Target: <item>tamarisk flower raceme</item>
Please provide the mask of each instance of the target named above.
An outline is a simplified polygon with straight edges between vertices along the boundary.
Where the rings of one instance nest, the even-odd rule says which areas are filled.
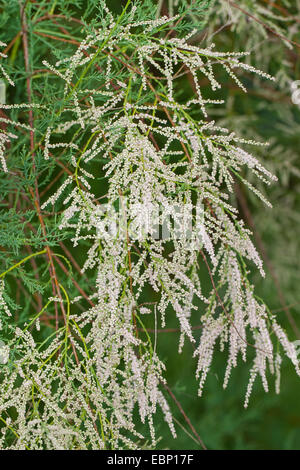
[[[248,277],[249,266],[254,265],[264,277],[262,262],[251,240],[251,233],[239,219],[237,210],[232,203],[233,186],[237,177],[265,203],[270,205],[262,193],[241,176],[245,166],[267,185],[276,179],[246,148],[263,144],[241,138],[208,118],[210,105],[222,105],[222,100],[207,99],[202,91],[201,77],[208,80],[212,93],[222,88],[215,75],[215,69],[223,68],[239,87],[246,91],[237,70],[251,72],[265,79],[274,80],[271,76],[244,63],[246,52],[217,52],[213,43],[206,47],[191,45],[188,39],[156,34],[169,31],[179,17],[142,21],[132,8],[126,21],[117,21],[101,1],[106,15],[101,28],[91,28],[74,53],[55,62],[43,61],[53,80],[64,84],[57,111],[45,128],[43,146],[44,159],[50,162],[62,150],[67,153],[73,173],[59,183],[51,195],[41,201],[42,210],[62,204],[59,227],[75,247],[85,250],[85,259],[79,269],[88,277],[90,272],[96,272],[96,279],[88,297],[90,308],[74,309],[83,296],[70,299],[64,287],[60,285],[61,296],[49,295],[46,306],[65,304],[65,319],[49,339],[37,344],[30,327],[36,319],[28,321],[23,329],[12,331],[12,343],[15,352],[11,370],[4,369],[0,402],[0,413],[15,407],[18,412],[12,423],[7,421],[2,431],[2,446],[11,426],[16,431],[13,448],[85,449],[138,448],[142,436],[136,429],[133,414],[138,409],[142,423],[148,422],[153,446],[157,438],[152,417],[160,407],[172,433],[176,436],[170,409],[163,392],[165,366],[159,357],[159,348],[154,345],[144,324],[151,317],[164,328],[170,314],[176,315],[180,331],[179,352],[187,340],[193,344],[197,365],[196,375],[199,380],[199,396],[203,392],[206,377],[212,365],[213,355],[218,342],[222,351],[229,349],[223,387],[228,383],[232,368],[237,366],[239,357],[246,362],[249,348],[255,351],[245,402],[247,406],[255,376],[260,376],[264,389],[268,392],[267,367],[275,377],[278,391],[281,356],[280,350],[275,353],[271,334],[275,336],[300,375],[296,351],[275,319],[257,298]],[[184,99],[178,93],[177,73],[186,69],[194,82],[195,96]],[[206,268],[212,289],[205,293],[199,278],[199,269]],[[27,417],[33,389],[43,406]],[[201,325],[201,339],[195,340],[191,319]],[[145,306],[144,301],[151,289],[156,301]],[[9,313],[0,290],[0,308]],[[73,350],[81,358],[77,363],[72,354]],[[90,73],[93,79],[89,82],[85,78]]]

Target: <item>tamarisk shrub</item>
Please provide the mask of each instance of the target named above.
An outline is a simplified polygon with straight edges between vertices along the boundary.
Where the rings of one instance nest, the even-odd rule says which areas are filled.
[[[5,228],[1,236],[3,269],[0,274],[1,350],[0,438],[2,448],[21,449],[110,449],[139,448],[144,437],[136,428],[136,412],[150,430],[152,447],[157,441],[154,417],[160,407],[172,434],[176,433],[165,392],[165,363],[160,359],[156,333],[152,338],[145,324],[164,328],[170,315],[176,316],[180,330],[179,353],[187,340],[193,344],[200,396],[212,363],[215,348],[220,347],[228,359],[223,381],[226,388],[232,368],[237,366],[239,355],[245,363],[249,348],[255,351],[245,400],[247,406],[255,377],[260,376],[264,390],[268,391],[267,371],[275,375],[278,393],[281,356],[286,354],[300,373],[295,347],[263,302],[257,298],[248,277],[252,265],[264,276],[262,261],[234,204],[233,187],[236,180],[241,181],[265,204],[271,205],[260,191],[242,175],[245,167],[264,183],[269,184],[276,179],[250,152],[249,148],[266,144],[242,138],[209,118],[209,109],[223,105],[217,72],[220,67],[244,91],[242,71],[253,73],[262,80],[274,80],[269,74],[255,68],[245,61],[248,52],[217,52],[213,43],[202,45],[191,41],[197,30],[203,26],[210,2],[183,2],[174,17],[155,15],[155,3],[127,1],[119,15],[113,14],[103,0],[89,2],[80,20],[75,1],[73,13],[70,2],[7,3],[7,15],[18,14],[20,19],[11,39],[1,42],[1,73],[7,85],[8,101],[2,104],[0,144],[2,206],[1,221]],[[194,93],[188,96],[180,90],[181,79],[186,75],[192,80]],[[205,270],[210,286],[208,293],[201,284],[199,272]],[[195,321],[201,325],[200,341],[196,341],[191,327]],[[189,15],[197,19],[190,30]]]

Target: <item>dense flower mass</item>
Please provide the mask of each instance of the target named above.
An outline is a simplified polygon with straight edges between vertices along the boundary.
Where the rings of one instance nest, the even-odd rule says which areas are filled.
[[[252,265],[265,277],[262,261],[251,239],[251,232],[240,218],[232,197],[236,180],[240,181],[267,205],[271,205],[262,192],[245,178],[244,168],[267,185],[277,180],[248,149],[266,144],[242,138],[209,118],[209,108],[223,104],[218,93],[221,87],[216,71],[223,68],[232,81],[246,92],[242,79],[243,71],[259,76],[261,80],[274,80],[271,76],[247,63],[248,52],[217,52],[213,43],[203,47],[190,41],[196,31],[176,36],[174,27],[183,17],[141,18],[141,5],[128,1],[119,17],[115,17],[101,0],[102,23],[82,24],[82,40],[73,40],[73,50],[43,59],[42,68],[59,92],[56,105],[43,122],[43,132],[36,131],[32,124],[10,119],[0,121],[15,127],[15,133],[0,129],[0,158],[3,172],[15,171],[5,156],[6,144],[23,130],[32,134],[35,144],[25,150],[30,157],[39,151],[38,165],[50,165],[63,154],[68,158],[67,176],[58,177],[46,195],[33,196],[43,236],[43,247],[1,273],[0,307],[2,327],[9,332],[9,342],[2,350],[0,409],[0,446],[16,449],[81,449],[138,448],[143,435],[137,429],[134,416],[138,409],[141,422],[149,425],[153,447],[157,439],[154,422],[155,413],[159,407],[174,437],[176,433],[165,391],[164,364],[157,351],[156,336],[151,337],[145,324],[151,319],[155,327],[165,328],[169,315],[175,315],[180,329],[179,353],[187,342],[193,343],[199,394],[205,393],[205,381],[212,364],[215,349],[220,348],[228,358],[223,383],[225,388],[240,357],[246,363],[248,350],[253,358],[245,401],[247,407],[255,377],[260,376],[264,390],[268,391],[267,371],[276,376],[276,390],[279,391],[281,355],[287,355],[300,375],[296,350],[275,318],[257,296],[248,276]],[[31,318],[24,318],[16,325],[9,321],[16,305],[6,293],[6,283],[11,271],[46,256],[50,277],[40,306]],[[74,284],[78,295],[69,294],[69,284],[58,279],[56,262],[73,280],[67,255],[55,255],[50,233],[44,232],[43,213],[55,217],[62,240],[69,240],[73,250],[84,250],[84,259],[78,268],[88,284]],[[31,110],[37,121],[39,113],[47,113],[47,106],[29,101],[21,105],[1,104],[4,111]],[[185,96],[179,92],[182,73],[189,74],[194,94]],[[210,287],[207,292],[200,280],[199,271],[205,269]],[[194,321],[201,325],[200,340],[196,340],[192,326]],[[4,66],[0,66],[4,78],[13,86]],[[47,312],[53,312],[55,325],[47,320]],[[145,302],[150,291],[154,300]],[[203,79],[206,83],[205,94],[202,88]],[[212,93],[207,98],[207,85]],[[36,341],[36,332],[43,333]],[[275,339],[280,346],[275,350]]]

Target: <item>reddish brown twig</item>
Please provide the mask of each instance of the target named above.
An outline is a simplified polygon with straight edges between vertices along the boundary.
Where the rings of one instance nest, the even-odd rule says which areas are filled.
[[[178,408],[184,419],[187,424],[203,449],[207,451],[207,448],[191,422],[189,418],[184,411],[182,406],[170,388],[167,384],[163,384],[164,387],[167,391]]]
[[[241,189],[240,185],[236,183],[235,187],[235,191],[240,205],[246,221],[249,226],[253,232],[256,242],[263,258],[274,282],[280,303],[282,307],[295,334],[300,339],[300,332],[298,327],[290,311],[288,306],[286,305],[286,301],[273,265],[269,258],[265,249],[263,241],[260,235],[256,229],[255,224],[247,203],[246,198]]]
[[[46,244],[45,248],[49,262],[49,269],[51,280],[52,290],[54,297],[57,294],[60,300],[60,306],[65,323],[67,326],[67,318],[64,306],[58,279],[56,273],[51,250],[48,244],[46,228],[41,211],[39,199],[38,182],[37,177],[35,174],[34,189],[29,186],[29,191],[33,200],[41,227],[43,236],[45,240]],[[22,28],[22,38],[24,54],[25,68],[27,76],[26,83],[28,102],[30,105],[32,101],[31,96],[31,86],[30,69],[28,47],[27,27],[25,9],[26,1],[23,6],[20,3],[20,13]],[[34,123],[33,112],[31,108],[29,108],[29,124],[31,129],[30,132],[30,147],[31,151],[33,172],[35,173],[36,169],[35,161],[34,128]],[[70,341],[76,362],[79,364],[79,362],[74,344],[70,337]],[[58,331],[58,314],[56,309],[56,328]]]
[[[294,45],[299,48],[300,48],[300,44],[283,36],[275,31],[275,30],[258,18],[254,16],[232,1],[231,0],[227,0],[229,4],[233,6],[234,8],[238,9],[244,13],[246,15],[263,26],[266,29],[276,36]]]

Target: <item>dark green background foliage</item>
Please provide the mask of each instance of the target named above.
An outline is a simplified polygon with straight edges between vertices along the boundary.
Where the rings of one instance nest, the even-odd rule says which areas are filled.
[[[218,78],[223,87],[213,98],[224,98],[226,105],[217,110],[212,106],[209,118],[225,124],[229,129],[236,130],[242,137],[271,142],[270,146],[256,152],[266,166],[278,176],[279,182],[268,188],[260,187],[275,207],[271,210],[266,208],[244,188],[237,187],[236,204],[247,223],[256,235],[256,244],[265,261],[267,277],[262,281],[256,272],[252,277],[258,294],[279,317],[292,340],[297,340],[295,327],[291,327],[287,314],[294,317],[296,325],[300,328],[299,254],[300,250],[299,211],[300,190],[299,177],[300,110],[292,101],[288,82],[299,79],[299,47],[295,46],[291,49],[278,37],[270,32],[258,33],[265,27],[244,16],[236,26],[222,28],[213,38],[217,50],[226,51],[245,50],[250,35],[254,49],[251,56],[251,64],[282,79],[274,83],[265,83],[244,72],[239,76],[250,92],[244,94],[220,69]],[[222,384],[226,361],[224,354],[216,354],[203,397],[197,398],[197,385],[194,375],[195,365],[191,359],[192,347],[186,344],[181,355],[177,354],[178,334],[175,330],[158,333],[158,354],[166,362],[168,384],[209,449],[300,449],[300,382],[288,360],[283,362],[281,394],[276,396],[273,386],[266,395],[257,380],[247,411],[242,406],[248,379],[248,368],[242,363],[233,373],[227,389],[223,391]],[[30,196],[29,189],[34,183],[34,177],[37,173],[42,203],[58,187],[62,168],[70,166],[70,156],[67,151],[61,155],[59,162],[52,159],[45,161],[41,149],[36,148],[36,169],[34,173],[31,158],[28,154],[29,132],[25,132],[7,151],[7,164],[10,171],[9,175],[0,172],[1,201],[0,206],[0,273],[30,253],[24,247],[34,251],[42,250],[45,244],[34,210],[29,209],[26,201]],[[63,82],[44,73],[42,61],[54,62],[54,58],[61,59],[74,52],[76,45],[63,41],[71,37],[79,41],[84,37],[80,24],[67,21],[36,21],[47,12],[79,18],[92,28],[95,23],[106,20],[97,0],[27,1],[29,52],[30,69],[35,72],[32,77],[33,101],[47,105],[47,110],[39,112],[39,120],[35,123],[38,139],[45,133],[49,121],[53,120],[61,105]],[[50,290],[46,263],[36,260],[41,276],[37,279],[27,266],[20,267],[7,283],[10,295],[5,299],[15,314],[14,322],[23,324],[30,313],[29,293],[37,300],[37,294]],[[196,28],[195,44],[210,43],[209,35],[226,23],[221,13],[223,1],[195,1],[191,8],[189,0],[180,0],[175,10],[181,13],[190,8],[189,13],[174,33],[180,36]],[[16,83],[16,88],[7,86],[7,104],[26,102],[26,75],[21,37],[19,36],[9,50],[6,69]],[[174,403],[170,399],[170,405],[177,421],[178,438],[173,440],[161,416],[156,421],[161,437],[159,448],[182,449],[196,449],[200,446],[192,439],[184,419]],[[0,5],[0,40],[9,44],[21,30],[18,0],[1,0]],[[66,232],[64,241],[58,227],[62,206],[59,201],[55,206],[57,217],[45,217],[49,244],[55,253],[66,256],[59,242],[72,249]],[[241,2],[249,11],[268,24],[257,7],[268,7],[269,1]],[[283,34],[300,44],[300,33],[292,34],[289,29],[291,22],[284,23],[275,17],[273,21]],[[151,0],[142,0],[141,14],[153,19],[157,4]],[[193,94],[190,78],[184,75],[177,92],[187,96]],[[284,4],[281,10],[273,10],[275,15],[298,14],[292,2],[278,2]],[[78,278],[79,285],[88,289],[93,285],[95,274],[90,270],[87,278]],[[9,117],[27,123],[28,111],[11,110]],[[99,197],[106,192],[107,184],[99,170],[95,183],[99,188]],[[116,13],[120,13],[125,2],[110,0],[106,3]],[[82,246],[72,253],[80,265],[84,259],[85,250]],[[177,321],[169,314],[167,329],[177,329]],[[210,88],[204,79],[203,84],[203,97],[210,97]],[[53,329],[49,327],[41,330],[39,341],[43,340]],[[160,13],[167,14],[171,2],[164,1]],[[203,275],[204,290],[209,287],[207,276]],[[151,301],[153,294],[149,292],[144,301]],[[46,186],[53,180],[57,180],[49,190]],[[19,291],[19,279],[26,290]],[[290,306],[288,313],[283,308],[284,304]],[[262,47],[254,47],[261,39]],[[88,80],[94,80],[92,72]],[[70,280],[69,289],[74,288]],[[83,300],[82,308],[87,308]]]

